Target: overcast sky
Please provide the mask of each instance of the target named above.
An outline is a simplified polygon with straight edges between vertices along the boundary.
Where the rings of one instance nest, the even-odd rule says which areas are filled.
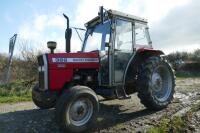
[[[16,32],[18,35],[16,46],[18,46],[20,42],[26,40],[30,41],[32,46],[38,49],[46,50],[46,42],[49,40],[57,41],[59,51],[64,51],[65,47],[64,33],[66,26],[66,22],[62,15],[63,12],[70,17],[70,26],[84,27],[84,23],[96,16],[98,12],[99,6],[103,5],[107,9],[115,9],[127,13],[143,17],[148,19],[152,41],[155,49],[160,49],[167,53],[175,51],[192,51],[193,49],[200,48],[200,1],[196,0],[70,0],[24,0],[12,1],[2,0],[0,6],[1,13],[0,16],[0,53],[8,53],[8,48],[9,38]],[[80,50],[81,43],[74,30],[72,41],[72,51]],[[15,52],[16,54],[18,50],[17,47]]]

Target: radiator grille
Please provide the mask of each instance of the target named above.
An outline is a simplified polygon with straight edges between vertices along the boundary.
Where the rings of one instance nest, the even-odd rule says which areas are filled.
[[[39,72],[39,87],[40,89],[44,89],[44,72]]]
[[[39,81],[39,87],[40,89],[44,89],[45,88],[44,83],[45,85],[44,81],[44,77],[45,79],[44,74],[44,70],[41,68],[44,68],[44,62],[43,57],[41,54],[39,57],[38,55],[38,60],[39,74],[39,79],[38,77]]]
[[[38,57],[38,64],[39,66],[43,66],[44,65],[43,56],[41,55],[39,56]]]

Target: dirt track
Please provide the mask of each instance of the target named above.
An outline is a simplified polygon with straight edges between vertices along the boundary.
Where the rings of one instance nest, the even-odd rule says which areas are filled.
[[[175,98],[172,104],[170,104],[168,108],[158,112],[155,112],[147,110],[145,108],[140,102],[136,95],[137,94],[133,95],[131,99],[125,100],[117,100],[107,101],[101,102],[100,107],[100,112],[97,121],[92,130],[92,132],[106,132],[104,133],[111,132],[136,132],[140,131],[143,132],[150,127],[154,126],[163,116],[170,116],[175,114],[178,115],[182,113],[196,101],[200,99],[200,78],[191,79],[189,78],[187,79],[178,79],[176,83],[177,84]],[[32,102],[22,102],[24,103],[8,104],[0,104],[0,133],[61,133],[55,121],[54,115],[55,109],[45,110],[41,110],[36,107]],[[195,132],[200,132],[199,122],[200,118],[200,111],[197,111],[195,119],[197,122],[194,123]]]

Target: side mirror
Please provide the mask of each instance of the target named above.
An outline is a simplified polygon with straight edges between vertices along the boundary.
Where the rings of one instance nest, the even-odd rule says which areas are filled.
[[[53,55],[54,52],[55,47],[56,49],[57,43],[53,41],[52,41],[48,41],[47,44],[47,46],[50,50]]]
[[[98,14],[100,18],[102,25],[104,21],[103,9],[103,6],[100,6],[99,9],[99,13]]]

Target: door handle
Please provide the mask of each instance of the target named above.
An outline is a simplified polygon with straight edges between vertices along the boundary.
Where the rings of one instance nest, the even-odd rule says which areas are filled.
[[[122,50],[116,49],[113,50],[116,51],[120,51]]]

